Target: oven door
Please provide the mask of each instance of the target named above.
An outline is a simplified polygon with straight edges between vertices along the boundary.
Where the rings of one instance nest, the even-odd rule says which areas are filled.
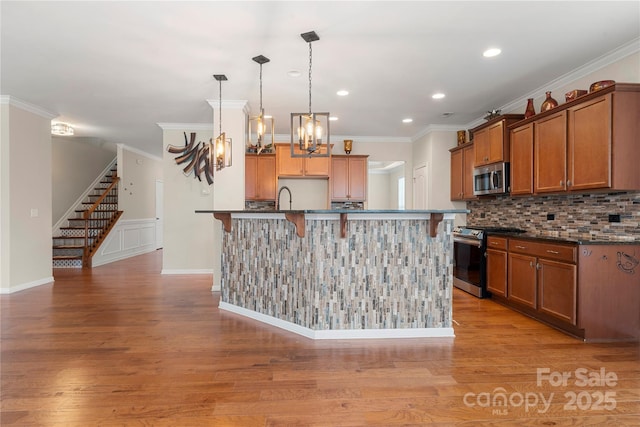
[[[456,236],[454,239],[454,257],[453,280],[453,285],[471,294],[480,298],[487,296],[484,280],[485,274],[486,262],[484,258],[484,252],[482,240],[465,238]]]

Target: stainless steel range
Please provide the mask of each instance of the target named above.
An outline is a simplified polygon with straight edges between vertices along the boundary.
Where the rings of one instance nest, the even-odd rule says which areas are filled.
[[[454,241],[454,254],[453,285],[458,288],[480,298],[484,298],[490,295],[486,288],[486,238],[488,234],[495,233],[521,233],[525,230],[507,227],[489,227],[468,226],[464,227],[455,227],[453,231]]]

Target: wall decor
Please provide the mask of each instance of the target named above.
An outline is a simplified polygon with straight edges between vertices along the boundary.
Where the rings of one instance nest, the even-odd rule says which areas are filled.
[[[215,163],[213,159],[214,155],[214,145],[211,139],[208,143],[202,142],[195,143],[196,139],[196,133],[191,131],[189,143],[187,140],[187,135],[184,131],[185,147],[174,146],[169,144],[167,148],[168,153],[177,154],[175,158],[176,164],[180,165],[187,164],[183,169],[184,174],[188,175],[193,172],[194,177],[200,181],[202,181],[201,175],[204,174],[206,181],[210,186],[213,182],[213,178]]]

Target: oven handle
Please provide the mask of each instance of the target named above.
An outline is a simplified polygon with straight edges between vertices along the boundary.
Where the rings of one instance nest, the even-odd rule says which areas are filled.
[[[474,246],[480,248],[482,247],[482,240],[464,238],[462,237],[458,237],[454,236],[454,242],[456,243],[460,243],[469,245]]]

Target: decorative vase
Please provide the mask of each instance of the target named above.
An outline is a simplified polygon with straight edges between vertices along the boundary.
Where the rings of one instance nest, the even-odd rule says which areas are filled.
[[[528,98],[525,113],[524,115],[525,119],[533,116],[536,114],[535,111],[533,100],[533,98]]]
[[[351,140],[344,140],[344,150],[346,154],[350,154],[350,153],[352,150],[352,145],[353,141]]]
[[[551,96],[551,91],[547,91],[546,94],[546,98],[544,102],[542,103],[541,108],[541,112],[546,111],[547,111],[558,106],[558,102],[553,98]]]

